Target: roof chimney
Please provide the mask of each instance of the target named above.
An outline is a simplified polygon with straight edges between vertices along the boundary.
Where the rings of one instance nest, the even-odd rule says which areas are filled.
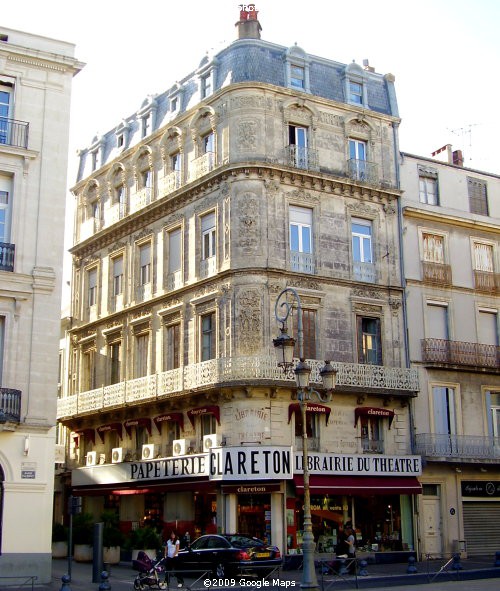
[[[261,39],[260,32],[262,29],[258,20],[258,12],[256,9],[254,4],[241,4],[240,7],[240,20],[235,24],[238,28],[238,39]]]
[[[464,163],[463,155],[462,150],[454,150],[452,154],[453,160],[453,164],[458,166],[463,167]]]

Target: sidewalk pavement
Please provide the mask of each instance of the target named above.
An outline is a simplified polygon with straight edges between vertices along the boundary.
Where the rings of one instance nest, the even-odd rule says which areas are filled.
[[[500,567],[495,567],[495,557],[488,556],[461,560],[462,570],[451,569],[452,562],[444,569],[440,571],[447,562],[446,558],[432,561],[416,562],[417,573],[407,574],[408,563],[367,564],[367,576],[336,576],[322,573],[322,568],[317,569],[318,582],[321,590],[328,591],[359,588],[364,589],[433,583],[433,590],[437,582],[459,581],[500,577]],[[35,585],[35,589],[42,591],[96,591],[108,589],[112,591],[133,591],[133,582],[137,572],[132,569],[130,562],[109,566],[107,582],[99,577],[99,582],[93,582],[93,564],[72,562],[71,567],[71,581],[65,586],[61,578],[68,573],[68,559],[52,559],[52,582],[46,585]],[[281,570],[269,579],[269,589],[287,588],[299,591],[302,571],[303,570]],[[198,580],[185,576],[185,588],[200,590],[214,586],[211,579],[210,585],[204,585],[205,578]],[[235,584],[217,585],[218,588],[243,587],[260,588],[259,580],[251,579],[240,585],[238,577],[231,577],[237,580]],[[326,563],[327,555],[317,555],[317,559]],[[169,589],[177,591],[176,578]]]

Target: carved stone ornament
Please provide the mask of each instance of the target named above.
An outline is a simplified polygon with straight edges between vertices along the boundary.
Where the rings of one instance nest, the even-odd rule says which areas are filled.
[[[250,253],[256,251],[260,245],[260,222],[258,212],[259,202],[255,193],[251,192],[244,192],[239,195],[238,200],[238,209],[239,213],[238,226],[239,235],[238,244],[246,253]]]
[[[315,204],[319,203],[319,196],[311,194],[310,192],[306,191],[302,188],[296,189],[286,193],[289,199],[297,202],[297,201],[309,204]]]
[[[257,136],[258,126],[257,121],[249,119],[243,119],[238,122],[237,127],[237,147],[240,152],[255,152],[257,149]]]
[[[347,203],[347,208],[351,213],[363,215],[368,215],[372,217],[377,216],[379,212],[378,208],[373,207],[363,202],[354,202],[350,203]]]
[[[374,314],[378,316],[382,316],[382,308],[378,306],[366,304],[359,303],[355,303],[354,306],[354,310],[357,314],[359,312],[363,313]]]
[[[262,301],[259,292],[255,290],[249,290],[239,294],[236,305],[236,316],[238,319],[238,334],[241,338],[239,339],[240,345],[240,353],[246,355],[255,354],[259,349],[259,343],[261,334],[262,320]]]
[[[381,291],[377,290],[367,287],[361,287],[359,286],[352,289],[352,295],[356,297],[360,297],[374,299],[384,299]]]

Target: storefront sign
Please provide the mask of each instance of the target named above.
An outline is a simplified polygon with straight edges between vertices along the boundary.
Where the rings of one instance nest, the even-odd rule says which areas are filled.
[[[462,497],[486,497],[490,498],[495,497],[500,497],[500,481],[462,481],[461,483]]]
[[[223,493],[227,494],[231,493],[240,494],[264,494],[272,492],[281,492],[281,483],[274,483],[272,484],[252,484],[246,485],[242,484],[236,485],[223,485],[221,488]]]
[[[214,480],[289,479],[293,477],[292,447],[278,446],[260,446],[256,448],[250,447],[224,447],[212,449],[209,455],[210,479]]]
[[[387,476],[391,475],[406,476],[412,476],[421,475],[422,471],[420,456],[409,456],[367,455],[332,454],[309,452],[308,457],[309,474],[333,475],[368,475]],[[295,454],[294,473],[299,474],[303,473],[303,455]]]

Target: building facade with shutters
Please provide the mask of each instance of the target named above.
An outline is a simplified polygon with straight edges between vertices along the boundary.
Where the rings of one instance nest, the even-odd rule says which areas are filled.
[[[22,574],[37,576],[39,582],[51,581],[51,545],[55,434],[57,395],[57,359],[60,318],[66,191],[70,101],[72,78],[83,66],[75,58],[72,44],[0,27],[0,387],[0,573],[5,577]]]
[[[67,431],[67,472],[61,476],[61,493],[82,496],[85,510],[98,517],[104,508],[117,510],[123,531],[149,524],[193,535],[214,531],[237,531],[271,539],[284,553],[301,547],[303,493],[301,418],[293,372],[285,373],[276,365],[271,343],[281,328],[275,318],[275,301],[283,288],[292,287],[301,298],[305,355],[312,368],[314,386],[320,388],[319,372],[326,358],[337,368],[337,385],[331,403],[311,404],[306,415],[310,449],[313,522],[318,547],[331,552],[346,521],[354,522],[361,542],[379,551],[415,548],[414,507],[419,488],[420,457],[411,454],[409,400],[418,394],[418,376],[406,363],[398,216],[400,212],[396,154],[399,119],[392,76],[310,55],[297,46],[287,48],[262,40],[256,12],[242,12],[237,25],[238,39],[213,56],[206,56],[197,69],[161,95],[147,97],[140,109],[81,152],[78,179],[72,190],[76,206],[73,258],[73,288],[67,377],[58,406],[58,419]],[[296,310],[288,331],[296,332]]]
[[[401,187],[403,191],[403,242],[411,363],[419,370],[420,394],[413,402],[415,426],[414,452],[421,455],[425,466],[422,477],[423,493],[419,498],[421,554],[439,555],[462,549],[470,555],[494,554],[500,542],[497,525],[500,515],[499,427],[500,423],[500,365],[498,316],[500,303],[499,260],[500,213],[500,176],[460,166],[462,159],[447,146],[448,161],[401,154]]]

